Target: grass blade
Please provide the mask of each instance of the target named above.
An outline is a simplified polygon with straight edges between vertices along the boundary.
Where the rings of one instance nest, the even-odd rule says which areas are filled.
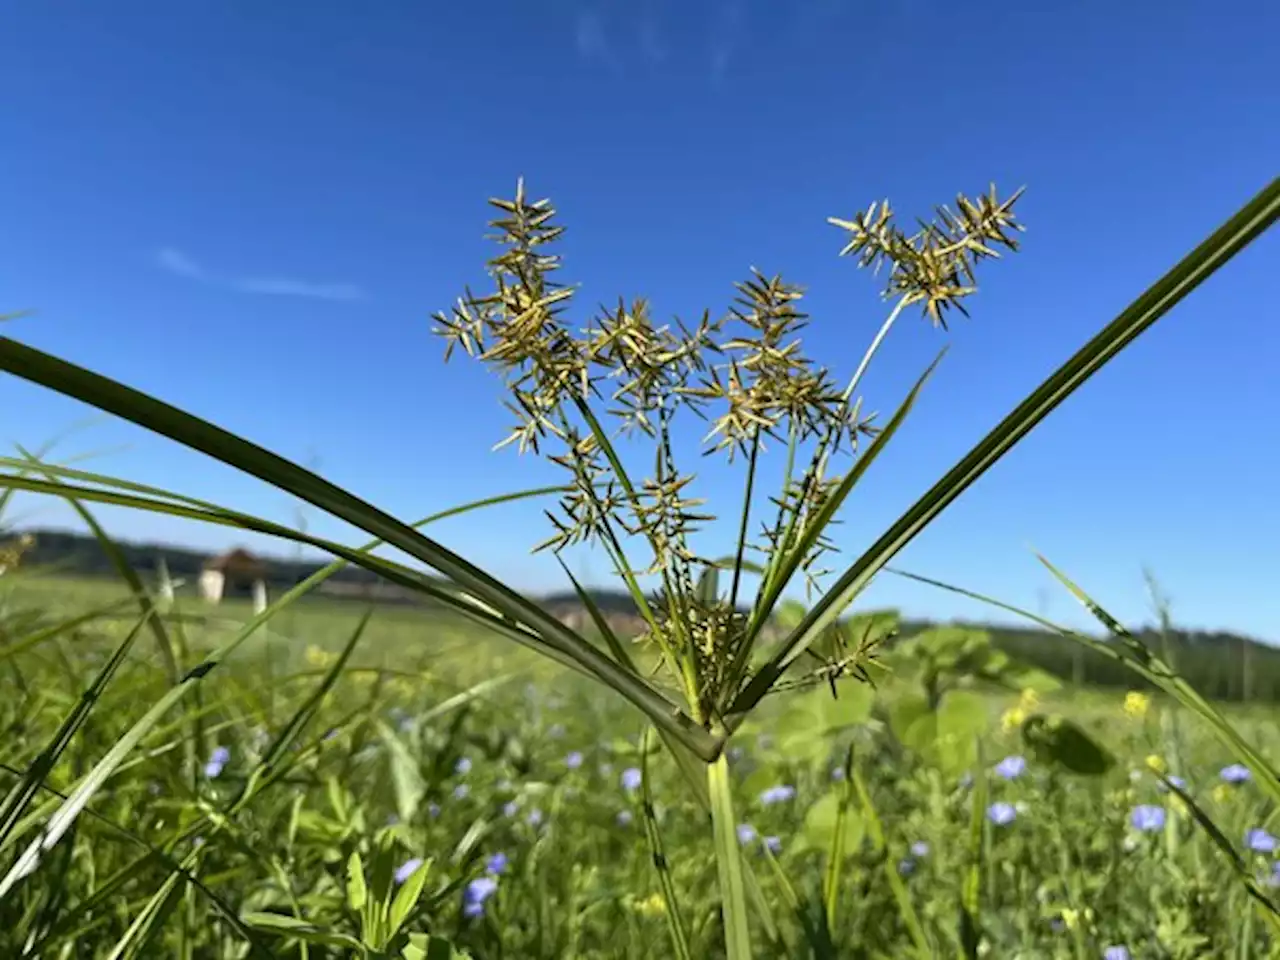
[[[543,637],[682,741],[708,761],[720,751],[723,740],[710,734],[638,676],[629,673],[543,609],[471,563],[392,516],[296,464],[211,423],[108,378],[5,337],[0,337],[0,369],[121,417],[266,482],[369,533],[431,567],[481,601]]]
[[[672,941],[675,957],[679,960],[690,960],[692,956],[679,909],[678,900],[660,834],[653,802],[652,787],[649,771],[649,757],[651,748],[652,728],[647,727],[642,737],[641,748],[641,766],[642,816],[646,838],[650,848],[652,861],[658,874],[660,888],[665,907],[665,914]]]
[[[801,654],[847,607],[894,556],[1078,388],[1222,266],[1275,223],[1280,214],[1280,178],[1276,179],[1139,297],[1026,398],[885,532],[865,553],[854,562],[809,613],[769,664],[757,674],[731,707],[730,714],[740,718],[760,702],[791,661]]]
[[[1230,842],[1214,822],[1184,789],[1180,787],[1164,774],[1153,771],[1170,791],[1178,797],[1197,823],[1228,861],[1233,873],[1259,908],[1274,934],[1280,934],[1280,909],[1273,900],[1264,893],[1250,874],[1247,866]]]
[[[29,845],[0,880],[0,901],[19,883],[36,869],[44,853],[56,845],[92,798],[134,749],[159,723],[169,710],[190,693],[220,664],[271,618],[347,565],[347,560],[337,559],[286,592],[265,610],[250,619],[230,641],[208,655],[202,663],[190,671],[177,686],[172,688],[144,714],[88,773],[50,820],[43,834]],[[376,549],[381,543],[375,540],[365,547],[364,552]]]
[[[119,547],[106,533],[89,510],[72,496],[65,500],[73,508],[95,537],[120,577],[128,586],[155,638],[170,685],[179,680],[179,668],[174,645],[156,609],[150,593]],[[19,446],[19,450],[34,467],[44,468],[39,458]]]
[[[906,571],[894,570],[894,574],[964,596],[1017,615],[1084,646],[1099,655],[1123,664],[1205,721],[1225,746],[1242,759],[1274,802],[1280,803],[1280,778],[1259,751],[1246,741],[1221,713],[1161,659],[1139,644],[1140,656],[1133,655],[1120,646],[1099,641],[1026,610],[983,594]],[[1062,574],[1054,572],[1059,578],[1070,584]],[[1080,589],[1071,584],[1074,593]]]
[[[1132,667],[1139,668],[1155,684],[1205,719],[1245,762],[1274,803],[1280,804],[1280,775],[1264,756],[1243,738],[1223,715],[1171,667],[1142,644],[1113,617],[1045,558],[1037,555],[1040,561],[1120,643],[1123,649],[1122,660]]]
[[[8,794],[0,805],[0,844],[4,843],[48,775],[56,766],[59,760],[85,722],[107,686],[119,670],[150,615],[139,620],[103,666],[92,683],[65,717],[56,732],[29,766],[23,780]],[[0,898],[4,892],[4,886],[0,883]]]
[[[961,894],[959,933],[961,960],[978,960],[982,934],[981,913],[982,876],[985,857],[985,836],[984,819],[987,802],[987,777],[980,750],[979,757],[973,773],[973,787],[969,833],[969,861],[964,878]]]

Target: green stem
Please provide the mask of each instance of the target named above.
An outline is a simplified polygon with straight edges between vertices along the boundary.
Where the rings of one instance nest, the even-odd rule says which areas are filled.
[[[752,955],[744,879],[730,788],[728,761],[723,754],[707,767],[707,779],[711,803],[712,824],[718,868],[725,936],[726,960],[751,960]]]
[[[748,468],[738,542],[730,595],[730,608],[736,610],[742,570],[742,564],[747,542],[750,511],[760,443],[759,431],[754,434]]]

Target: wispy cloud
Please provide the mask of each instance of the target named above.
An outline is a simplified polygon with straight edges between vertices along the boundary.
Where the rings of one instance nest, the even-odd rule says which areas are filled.
[[[651,16],[646,16],[641,23],[639,31],[639,42],[641,51],[646,60],[655,64],[663,62],[667,56],[667,51],[662,39],[657,22]]]
[[[269,295],[292,296],[334,300],[359,300],[364,298],[364,292],[357,285],[346,283],[316,283],[287,278],[248,278],[232,281],[231,286],[244,292]]]
[[[165,247],[156,252],[155,261],[162,269],[181,277],[250,294],[298,297],[339,301],[365,300],[366,293],[358,285],[342,282],[317,282],[285,277],[252,277],[220,276],[210,272],[188,255],[172,247]]]
[[[179,250],[171,248],[164,248],[156,252],[156,257],[158,264],[169,272],[192,279],[205,280],[206,277],[201,267]]]
[[[580,11],[575,18],[574,37],[577,51],[584,59],[608,61],[612,60],[612,49],[605,34],[603,18],[598,11],[588,9]]]
[[[718,83],[724,80],[730,62],[740,42],[743,26],[743,9],[740,0],[724,0],[719,3],[713,16],[710,45],[712,79]]]

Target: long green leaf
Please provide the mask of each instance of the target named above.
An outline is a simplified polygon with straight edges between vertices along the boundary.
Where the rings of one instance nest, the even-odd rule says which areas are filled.
[[[677,960],[689,960],[692,956],[680,911],[678,899],[663,845],[654,806],[649,760],[651,750],[652,728],[646,726],[641,742],[641,761],[642,821],[652,860],[659,877],[659,884],[664,904],[664,911],[672,941],[673,952]]]
[[[0,845],[6,840],[42,784],[88,719],[90,713],[98,703],[104,690],[120,669],[151,614],[147,614],[140,618],[102,667],[88,689],[78,698],[53,735],[29,766],[23,780],[8,794],[0,805]],[[3,885],[0,885],[0,896],[3,896]]]
[[[1165,662],[1144,647],[1141,656],[1135,656],[1119,644],[1103,642],[1019,607],[980,593],[930,578],[894,569],[894,574],[964,596],[1020,616],[1079,644],[1099,655],[1120,663],[1165,693],[1205,721],[1221,742],[1251,769],[1263,789],[1274,802],[1280,803],[1280,776],[1260,752],[1247,741],[1223,715]],[[1064,575],[1054,570],[1055,574],[1069,585]]]
[[[0,881],[0,901],[18,883],[37,868],[44,853],[56,845],[91,799],[121,765],[143,738],[153,731],[168,712],[271,618],[348,565],[348,560],[338,559],[320,569],[282,595],[266,609],[249,620],[230,641],[214,651],[149,709],[112,747],[77,785],[68,798],[50,820],[42,834],[25,849]],[[358,552],[363,554],[381,547],[381,541],[374,540]]]
[[[179,668],[174,644],[165,627],[163,620],[157,613],[154,602],[149,592],[123,552],[107,534],[90,511],[74,498],[68,496],[67,501],[95,537],[119,575],[126,583],[138,604],[155,639],[170,685],[179,680]],[[19,450],[34,468],[44,469],[39,458],[19,446]],[[53,477],[52,471],[45,471],[47,476]]]
[[[739,719],[756,706],[786,669],[847,607],[893,557],[1080,386],[1221,267],[1280,218],[1280,178],[1276,179],[1137,299],[1023,401],[887,530],[875,543],[852,564],[780,647],[779,651],[734,701],[729,713]]]
[[[784,590],[856,485],[871,467],[903,424],[928,380],[945,354],[944,349],[919,378],[888,422],[864,453],[860,456],[833,493],[825,499],[820,510],[804,528],[800,536],[784,555],[772,560],[758,599],[746,629],[746,636],[735,656],[725,688],[726,697],[734,695],[747,671],[755,644]],[[786,654],[786,642],[769,661],[770,665]]]
[[[480,600],[561,647],[562,651],[708,760],[719,754],[723,740],[707,732],[637,675],[630,674],[542,608],[455,553],[392,516],[296,464],[193,415],[101,375],[5,337],[0,337],[0,369],[121,417],[273,485],[373,535],[431,567]]]

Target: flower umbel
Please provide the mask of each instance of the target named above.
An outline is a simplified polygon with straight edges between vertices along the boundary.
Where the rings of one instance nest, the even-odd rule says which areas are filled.
[[[631,596],[643,625],[638,641],[652,649],[681,690],[692,721],[711,731],[731,713],[745,714],[779,682],[781,670],[752,687],[752,650],[787,581],[799,571],[811,588],[823,574],[817,560],[835,549],[826,532],[856,478],[860,439],[878,434],[855,391],[862,373],[897,314],[917,303],[937,327],[976,290],[975,264],[1017,249],[1014,207],[1019,194],[1001,200],[994,189],[971,200],[963,195],[910,235],[897,226],[887,203],[835,224],[852,235],[844,250],[865,267],[887,267],[887,290],[897,304],[846,389],[803,353],[798,334],[807,324],[801,287],[754,269],[723,317],[704,312],[694,323],[658,321],[645,300],[620,300],[601,308],[585,327],[573,327],[566,317],[575,289],[554,280],[562,262],[553,248],[563,233],[549,200],[529,200],[520,181],[514,198],[491,200],[499,215],[490,223],[501,252],[487,263],[491,286],[485,294],[466,293],[448,313],[437,313],[435,331],[446,340],[446,360],[457,347],[502,376],[516,425],[500,444],[542,455],[565,472],[565,492],[549,517],[553,535],[535,548],[556,551],[587,542],[601,548]],[[743,515],[731,588],[722,593],[711,576],[720,565],[695,551],[693,537],[715,519],[694,491],[695,478],[675,457],[674,423],[685,412],[710,420],[704,452],[746,458],[750,491],[758,457],[770,440],[786,446],[788,466],[759,542],[749,542],[749,516]],[[751,614],[740,612],[738,590],[745,549],[764,550],[768,564],[787,571],[768,584]],[[621,435],[642,438],[651,445],[652,474],[633,478],[615,442]],[[819,680],[854,674],[873,649],[867,644],[825,666]],[[642,575],[654,576],[658,589],[649,596],[637,584]],[[629,658],[612,637],[614,659],[627,667]],[[837,467],[841,454],[856,458]]]

